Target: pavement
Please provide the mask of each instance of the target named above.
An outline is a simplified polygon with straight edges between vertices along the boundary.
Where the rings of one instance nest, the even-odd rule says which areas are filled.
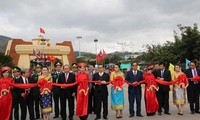
[[[175,105],[173,104],[172,95],[172,91],[170,91],[170,95],[169,104],[170,110],[168,111],[172,114],[171,115],[167,115],[163,114],[160,116],[156,114],[155,116],[146,116],[145,106],[144,99],[144,94],[143,94],[142,99],[142,106],[141,108],[142,112],[141,112],[144,117],[139,117],[135,116],[131,118],[129,118],[129,112],[128,93],[128,86],[126,85],[124,85],[124,92],[125,104],[123,112],[123,118],[119,119],[120,120],[196,120],[200,119],[200,114],[190,114],[189,104],[184,105],[184,114],[181,116],[177,114],[177,109]],[[115,113],[115,111],[111,110],[110,97],[109,95],[108,116],[108,120],[116,120]],[[89,114],[88,119],[89,120],[94,120],[96,116],[95,114]],[[53,119],[54,113],[51,113],[50,118],[52,120],[61,120],[61,118],[60,117],[55,119]],[[74,120],[79,120],[79,119],[75,114],[74,116]],[[110,92],[111,86],[109,85],[108,84],[109,94]],[[143,87],[143,93],[144,93],[144,85]],[[30,115],[27,115],[27,120],[28,120],[28,116]],[[103,118],[99,120],[104,120]],[[39,119],[37,120],[41,120],[43,119]]]

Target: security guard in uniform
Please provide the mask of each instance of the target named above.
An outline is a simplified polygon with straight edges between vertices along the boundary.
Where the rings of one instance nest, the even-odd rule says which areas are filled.
[[[60,87],[56,86],[53,86],[53,90],[52,88],[53,94],[54,104],[54,108],[55,116],[52,118],[58,118],[59,116],[59,105],[60,91]],[[56,61],[58,62],[55,62],[54,66],[55,68],[55,72],[52,73],[51,76],[52,74],[53,83],[57,83],[58,81],[59,75],[63,73],[61,71],[62,67],[62,63],[60,61]]]
[[[40,93],[39,89],[41,89],[39,87],[35,87],[33,91],[34,98],[35,112],[36,116],[35,114],[36,118],[34,119],[39,119],[40,117],[40,112],[39,108],[40,104],[39,105],[40,101]],[[38,77],[43,74],[42,73],[41,70],[42,72],[42,65],[39,63],[37,63],[35,67],[35,72],[32,76],[32,78],[35,84],[36,83],[38,82]]]
[[[72,69],[72,71],[71,72],[76,75],[78,72],[78,67],[77,63],[72,63],[71,67]]]

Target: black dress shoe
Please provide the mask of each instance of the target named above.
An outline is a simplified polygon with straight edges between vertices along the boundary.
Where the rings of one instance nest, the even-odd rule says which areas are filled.
[[[196,111],[194,112],[200,114],[200,111]]]
[[[100,118],[101,117],[97,117],[93,120],[99,120]]]
[[[55,116],[52,118],[58,118],[60,116]]]
[[[134,115],[130,115],[129,117],[132,118],[130,117],[134,117]]]
[[[170,115],[172,114],[168,112],[164,112],[166,113],[165,114]]]
[[[194,114],[196,112],[192,111],[191,110],[191,114]]]
[[[35,119],[40,119],[40,117],[36,117]]]
[[[108,120],[108,118],[107,117],[103,117],[104,120]]]
[[[73,117],[72,117],[70,118],[69,119],[69,120],[73,120]]]
[[[89,110],[88,114],[92,114],[94,112],[90,111]]]
[[[139,117],[143,117],[143,115],[139,114],[140,115],[136,115]]]

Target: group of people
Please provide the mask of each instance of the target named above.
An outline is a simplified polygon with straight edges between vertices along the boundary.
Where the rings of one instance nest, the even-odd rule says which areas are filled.
[[[163,81],[167,83],[175,81],[181,77],[184,79],[188,78],[188,84],[173,84],[173,101],[177,108],[178,115],[183,115],[183,106],[186,102],[186,92],[187,90],[188,101],[190,104],[190,108],[191,114],[200,113],[199,108],[200,81],[189,79],[200,75],[200,70],[196,68],[195,62],[189,62],[189,68],[183,73],[180,65],[175,65],[175,72],[171,74],[168,69],[165,68],[165,64],[162,62],[152,65],[147,66],[143,72],[138,69],[138,63],[134,62],[132,64],[132,69],[125,74],[120,69],[120,64],[114,64],[114,70],[110,73],[104,70],[104,65],[99,64],[97,70],[94,65],[88,65],[89,69],[87,72],[85,63],[74,63],[70,66],[68,65],[64,65],[59,61],[54,63],[55,71],[49,73],[49,68],[38,63],[35,67],[35,72],[32,74],[29,69],[20,69],[19,67],[15,67],[11,70],[11,68],[7,66],[1,67],[0,90],[0,120],[9,120],[13,118],[16,120],[25,120],[26,118],[28,107],[29,116],[30,120],[38,119],[42,117],[45,120],[49,120],[50,113],[54,111],[55,115],[54,118],[61,116],[62,120],[66,120],[67,117],[71,120],[73,120],[74,112],[82,120],[86,120],[89,114],[94,112],[96,116],[95,120],[101,119],[101,109],[103,106],[103,118],[107,120],[108,114],[108,89],[107,85],[111,84],[111,93],[110,97],[111,101],[111,108],[116,111],[116,118],[123,118],[123,112],[125,100],[124,95],[123,84],[128,83],[129,118],[135,116],[144,117],[141,113],[141,107],[142,89],[141,84],[145,84],[144,96],[147,116],[154,116],[158,111],[158,115],[162,115],[162,111],[164,110],[164,114],[171,115],[169,111],[169,93],[170,89],[169,85],[161,83]],[[21,119],[19,115],[19,107],[21,110]],[[68,117],[66,110],[66,106],[68,106]],[[136,103],[136,111],[133,109]],[[12,71],[13,77],[9,76]],[[158,79],[161,82],[157,82]],[[76,102],[76,108],[74,107]]]

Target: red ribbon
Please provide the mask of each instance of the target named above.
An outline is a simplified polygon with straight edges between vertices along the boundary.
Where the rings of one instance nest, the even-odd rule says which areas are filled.
[[[52,83],[52,85],[64,88],[70,87],[74,86],[78,84],[78,82],[73,82],[75,83],[68,84],[64,84]]]
[[[61,87],[65,88],[67,87],[71,87],[76,85],[80,83],[76,82],[69,84],[63,84],[48,82],[45,80],[41,80],[36,84],[24,84],[10,83],[11,86],[23,89],[33,88],[39,85],[41,88],[42,86],[41,91],[45,88],[45,87],[51,90],[51,87],[52,85]],[[113,84],[115,90],[117,87],[122,88],[123,84],[125,83],[127,84],[135,87],[136,86],[144,83],[148,80],[143,80],[139,82],[137,82],[129,83],[129,82],[124,80],[123,77],[119,76],[117,76],[114,80],[109,82],[101,83],[101,80],[93,81],[87,81],[90,83],[95,83],[99,85],[104,84],[108,85],[109,84]],[[174,81],[168,82],[163,80],[157,79],[155,79],[156,82],[163,85],[172,85],[177,84],[178,86],[182,86],[187,87],[188,85],[188,79],[185,74],[180,74],[182,75],[179,75],[177,79]],[[200,77],[196,77],[192,78],[188,78],[192,80],[200,81]]]
[[[200,81],[200,76],[197,76],[193,78],[188,78],[191,80],[196,81]]]
[[[39,85],[37,84],[20,84],[14,83],[10,83],[11,86],[18,88],[24,89],[33,88]]]

